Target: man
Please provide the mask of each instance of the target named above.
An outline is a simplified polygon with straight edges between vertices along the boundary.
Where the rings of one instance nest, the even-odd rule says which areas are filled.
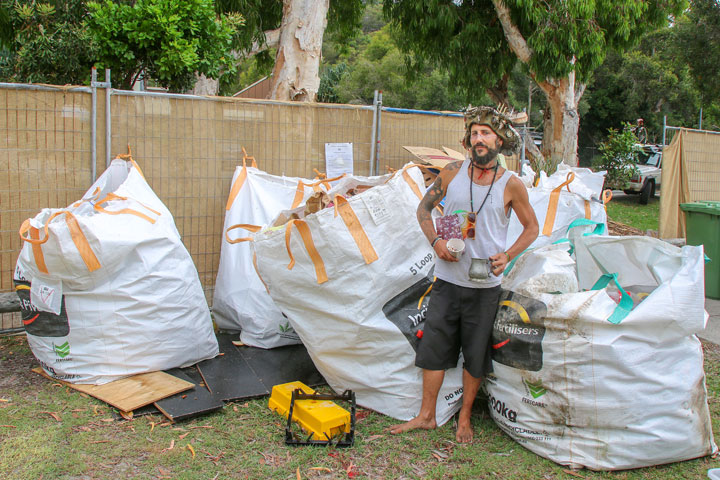
[[[435,413],[438,394],[443,382],[445,370],[456,366],[461,348],[464,356],[463,377],[463,403],[459,414],[456,441],[463,443],[472,442],[473,432],[470,420],[473,402],[484,377],[492,371],[490,342],[493,324],[499,299],[502,274],[510,260],[528,248],[538,235],[538,224],[525,187],[519,178],[497,164],[497,153],[511,154],[518,146],[519,136],[504,113],[488,107],[469,107],[465,115],[466,130],[463,144],[469,153],[465,161],[455,162],[445,166],[417,208],[417,218],[438,259],[435,266],[436,281],[433,288],[426,318],[424,332],[416,357],[416,366],[423,369],[423,396],[419,415],[410,421],[391,428],[389,432],[397,434],[415,429],[432,429],[436,427]],[[432,210],[444,199],[446,215],[462,210],[465,250],[457,259],[447,248],[448,241],[438,236],[431,215]],[[506,233],[512,210],[524,228],[519,238],[509,249],[505,250]],[[483,278],[470,272],[472,258],[489,259],[491,274]]]

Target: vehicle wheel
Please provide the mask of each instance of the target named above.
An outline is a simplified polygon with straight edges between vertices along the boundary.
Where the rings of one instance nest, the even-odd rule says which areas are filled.
[[[654,198],[656,193],[656,186],[655,182],[653,182],[650,194],[650,198]]]
[[[651,191],[654,193],[654,182],[650,181],[646,181],[644,184],[640,193],[639,202],[642,205],[647,205],[648,201],[652,194]]]

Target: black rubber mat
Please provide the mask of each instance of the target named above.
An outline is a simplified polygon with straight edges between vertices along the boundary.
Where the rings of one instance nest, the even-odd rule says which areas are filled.
[[[196,368],[178,369],[165,370],[165,372],[184,380],[194,383],[195,387],[192,389],[155,402],[154,405],[168,418],[173,421],[178,421],[209,413],[220,409],[224,406],[224,402],[219,398],[214,395],[204,386],[202,378]]]

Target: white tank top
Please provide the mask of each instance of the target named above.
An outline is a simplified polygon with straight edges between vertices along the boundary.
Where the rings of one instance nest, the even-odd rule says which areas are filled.
[[[472,258],[480,258],[487,259],[491,256],[505,251],[505,245],[510,216],[510,211],[506,215],[504,205],[504,193],[507,183],[513,174],[507,169],[503,175],[496,179],[485,204],[477,215],[474,239],[465,238],[465,249],[458,262],[450,262],[437,258],[435,268],[435,275],[442,280],[470,288],[487,288],[501,284],[502,275],[496,276],[492,274],[484,281],[470,281],[468,274]],[[466,214],[471,210],[470,199],[471,181],[467,172],[471,162],[466,159],[448,187],[444,203],[444,211],[447,216],[456,212],[460,215],[463,232],[467,224]],[[472,183],[472,198],[475,211],[480,207],[491,186],[482,186]]]

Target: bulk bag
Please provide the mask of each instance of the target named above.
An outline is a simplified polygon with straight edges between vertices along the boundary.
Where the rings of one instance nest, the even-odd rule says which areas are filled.
[[[603,194],[602,188],[605,172],[593,172],[585,168],[569,167],[560,163],[556,172],[549,177],[541,171],[537,186],[528,189],[529,201],[536,215],[540,231],[537,238],[529,247],[534,248],[553,243],[564,238],[569,227],[575,220],[584,218],[607,225],[605,205],[611,198],[610,190]],[[513,245],[522,232],[523,228],[516,215],[512,215],[509,225],[506,244],[508,248]]]
[[[271,175],[258,169],[254,159],[245,155],[242,166],[236,167],[226,208],[219,267],[215,285],[213,303],[213,316],[218,328],[234,331],[240,330],[240,340],[247,345],[266,349],[301,343],[299,338],[280,309],[273,302],[258,276],[253,264],[253,255],[250,245],[237,237],[234,227],[240,225],[261,227],[267,225],[280,211],[301,206],[315,192],[329,190],[331,180],[309,180],[300,178]],[[250,167],[245,163],[249,160],[253,161]]]
[[[146,182],[138,166],[129,158],[116,158],[80,200],[64,209],[44,209],[36,216],[25,221],[20,231],[24,244],[17,261],[14,277],[17,292],[21,299],[22,315],[30,347],[43,368],[52,377],[74,383],[103,384],[129,375],[190,365],[218,355],[218,346],[213,330],[209,309],[193,261],[182,242],[171,214]]]
[[[491,415],[500,428],[526,448],[559,464],[601,470],[616,470],[642,467],[695,458],[716,452],[708,406],[701,344],[694,334],[704,329],[707,316],[703,309],[703,255],[701,247],[678,248],[654,238],[578,236],[575,243],[578,265],[568,252],[567,244],[546,246],[524,253],[504,278],[501,299],[493,332],[494,374],[486,384]],[[576,271],[593,271],[598,274],[590,290],[584,291]]]
[[[416,220],[416,210],[425,187],[420,168],[408,165],[396,174],[379,177],[344,179],[328,193],[334,205],[318,212],[254,234],[252,245],[257,255],[257,269],[273,300],[288,317],[319,371],[335,391],[354,390],[358,404],[400,420],[409,420],[419,413],[422,393],[422,371],[414,365],[418,331],[422,329],[433,280],[434,254]],[[439,424],[444,423],[459,409],[462,391],[461,368],[448,370],[438,398],[437,419]],[[350,189],[360,193],[353,196],[344,196]]]

